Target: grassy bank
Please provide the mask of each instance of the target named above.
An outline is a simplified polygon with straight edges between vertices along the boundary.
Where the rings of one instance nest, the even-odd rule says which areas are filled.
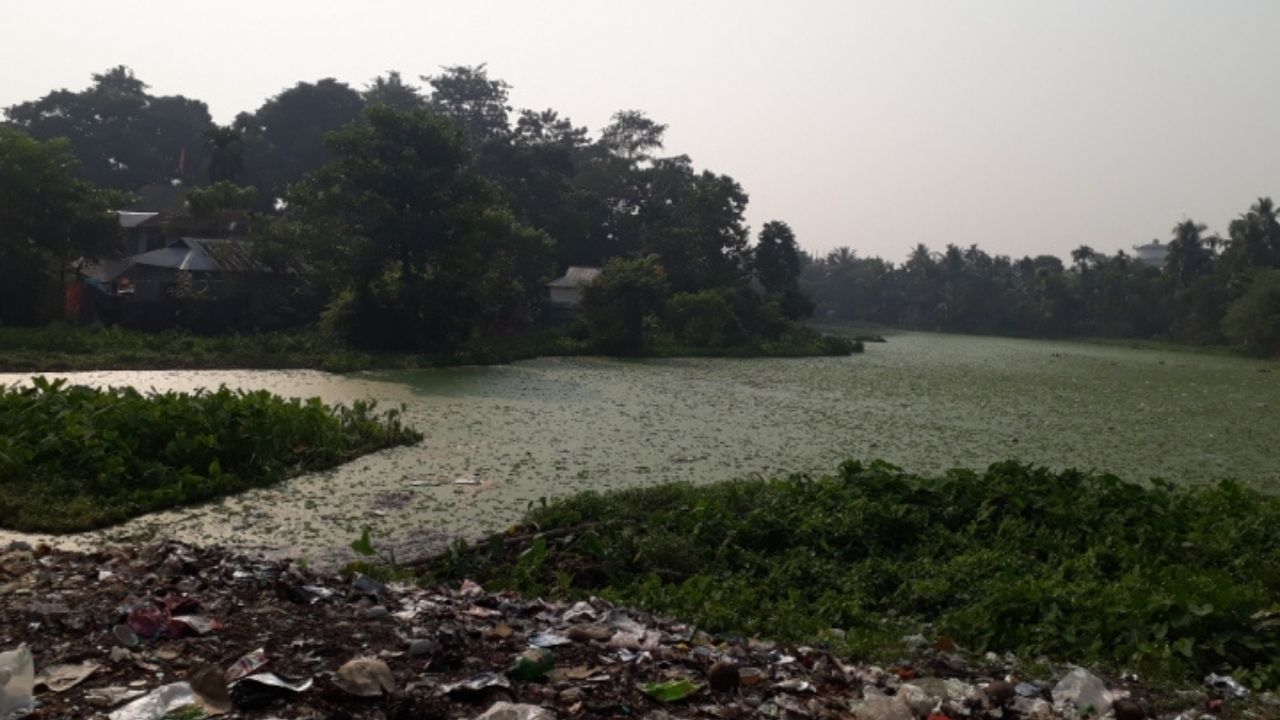
[[[215,392],[146,394],[125,388],[99,390],[36,378],[31,388],[0,387],[0,527],[17,531],[70,532],[108,526],[148,512],[209,500],[277,482],[297,474],[329,468],[378,449],[420,441],[421,435],[401,425],[397,410],[377,413],[372,403],[330,407],[317,400],[286,400],[265,391],[249,392],[220,389]]]
[[[0,371],[13,372],[152,369],[278,368],[315,368],[339,372],[374,367],[414,367],[422,364],[422,360],[406,355],[372,354],[355,351],[312,331],[247,335],[201,336],[172,331],[150,333],[113,328],[103,329],[77,328],[56,325],[42,328],[0,328]]]
[[[488,585],[565,596],[597,595],[686,619],[710,630],[832,644],[848,653],[892,661],[903,654],[903,635],[949,636],[971,651],[1011,651],[1026,659],[1045,657],[1143,673],[1153,679],[1184,680],[1223,670],[1256,687],[1280,685],[1280,522],[1280,500],[1230,483],[1198,488],[1128,484],[1113,476],[1049,471],[1013,463],[995,465],[984,472],[956,470],[939,477],[917,477],[885,464],[847,463],[829,477],[736,481],[703,486],[677,484],[606,494],[585,493],[532,510],[525,527],[545,534],[528,544],[492,544],[454,553],[428,567],[430,579],[471,577]]]
[[[369,369],[405,369],[459,365],[501,364],[542,356],[570,356],[595,354],[591,344],[557,329],[539,329],[517,336],[468,341],[448,352],[425,355],[398,353],[370,353],[350,348],[338,340],[313,330],[247,335],[202,336],[179,332],[148,332],[51,326],[42,328],[0,328],[0,372],[58,372],[100,370],[187,369],[278,369],[305,368],[341,372]],[[773,341],[713,349],[682,345],[669,338],[657,342],[647,355],[657,357],[793,357],[823,355],[846,355],[863,350],[859,341],[797,329]]]

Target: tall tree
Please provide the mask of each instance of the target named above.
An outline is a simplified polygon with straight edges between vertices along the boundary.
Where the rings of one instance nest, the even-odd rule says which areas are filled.
[[[786,222],[770,221],[765,224],[760,232],[754,253],[754,266],[756,277],[768,293],[781,293],[796,286],[800,271],[799,252],[794,233]]]
[[[643,112],[638,110],[623,110],[614,114],[610,123],[601,132],[600,144],[614,155],[634,163],[652,158],[653,151],[663,148],[664,136],[668,126],[654,121]]]
[[[106,248],[119,232],[116,216],[109,212],[107,198],[77,176],[77,162],[66,140],[37,141],[17,129],[0,126],[0,325],[44,323],[56,316],[62,287],[72,259],[81,254],[93,255]]]
[[[378,76],[371,82],[361,94],[366,105],[371,106],[383,105],[402,110],[411,110],[422,109],[426,102],[418,87],[404,83],[400,72],[392,70],[384,76]]]
[[[310,258],[341,294],[329,313],[330,321],[356,342],[369,346],[422,351],[442,349],[475,333],[500,332],[530,322],[542,275],[546,273],[547,236],[518,224],[502,204],[494,187],[468,170],[466,151],[452,125],[423,111],[403,112],[381,105],[367,110],[366,122],[351,124],[329,137],[336,157],[290,194],[291,211],[313,235]]]
[[[315,83],[301,82],[268,100],[253,113],[242,113],[236,118],[234,128],[242,135],[245,148],[245,165],[241,183],[259,188],[259,209],[270,208],[287,195],[289,186],[300,181],[308,174],[320,168],[333,157],[324,139],[326,135],[358,119],[365,103],[360,94],[345,84],[328,77]]]
[[[1210,269],[1212,257],[1204,242],[1203,233],[1208,227],[1192,220],[1184,220],[1176,225],[1173,230],[1173,238],[1169,244],[1165,270],[1179,287],[1185,288]]]
[[[441,74],[422,77],[432,88],[428,109],[451,120],[463,133],[471,149],[476,149],[487,143],[506,138],[510,132],[508,96],[510,86],[502,80],[489,78],[485,63],[477,66],[445,66]]]
[[[244,143],[241,133],[232,126],[213,127],[205,132],[205,138],[208,151],[208,177],[211,184],[226,182],[234,183],[243,171],[244,165]]]
[[[128,190],[147,184],[179,180],[192,184],[202,180],[205,162],[204,134],[213,124],[205,103],[180,96],[155,96],[148,94],[146,85],[126,66],[118,66],[92,76],[93,85],[79,92],[57,90],[40,99],[19,104],[5,110],[10,122],[37,139],[67,138],[72,152],[79,161],[79,171],[82,177],[97,185]]]

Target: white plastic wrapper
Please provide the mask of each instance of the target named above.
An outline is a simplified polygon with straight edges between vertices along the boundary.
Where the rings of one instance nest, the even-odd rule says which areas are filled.
[[[30,649],[25,645],[21,645],[16,650],[0,653],[0,720],[13,720],[24,717],[34,711],[34,664]]]

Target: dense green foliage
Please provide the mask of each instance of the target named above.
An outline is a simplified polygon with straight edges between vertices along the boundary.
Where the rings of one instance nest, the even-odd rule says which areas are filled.
[[[65,141],[39,142],[13,129],[0,126],[0,324],[36,325],[56,318],[61,307],[63,278],[70,272],[69,263],[81,254],[92,252],[109,244],[117,230],[114,216],[107,212],[107,197],[76,177],[77,163]]]
[[[583,314],[591,345],[601,352],[618,355],[727,355],[740,356],[845,355],[863,350],[860,341],[825,335],[792,323],[786,312],[787,293],[768,293],[764,297],[745,286],[717,286],[694,292],[672,292],[669,274],[655,254],[643,258],[610,260],[596,280],[582,290]]]
[[[172,331],[145,332],[111,328],[96,329],[52,325],[39,328],[0,328],[0,371],[61,371],[99,369],[238,368],[315,368],[337,372],[378,367],[414,367],[424,365],[424,360],[408,356],[362,353],[317,332],[290,332],[205,336]]]
[[[402,426],[397,410],[377,414],[372,402],[330,407],[317,400],[286,400],[265,391],[234,391],[223,387],[210,392],[146,394],[127,388],[98,390],[35,377],[30,388],[0,386],[0,527],[24,531],[69,532],[107,526],[144,513],[208,500],[276,482],[296,474],[328,468],[374,450],[420,440],[422,435]]]
[[[1072,253],[1070,267],[1054,256],[1022,257],[990,256],[975,245],[965,249],[950,244],[940,254],[918,244],[904,264],[895,265],[878,258],[860,258],[847,247],[806,263],[800,286],[817,302],[819,316],[913,328],[1042,336],[1159,337],[1194,343],[1231,342],[1260,353],[1280,352],[1280,321],[1267,273],[1280,268],[1280,215],[1271,200],[1263,197],[1229,225],[1228,238],[1205,236],[1205,227],[1187,219],[1174,227],[1163,266],[1149,266],[1121,252],[1109,257],[1083,245]]]
[[[126,67],[118,66],[93,76],[93,85],[81,91],[57,90],[37,100],[22,103],[6,109],[9,122],[40,140],[64,138],[70,143],[70,150],[79,161],[82,178],[96,185],[123,190],[132,190],[147,183],[162,183],[175,179],[190,183],[200,180],[207,162],[205,134],[214,127],[205,103],[180,96],[154,96],[147,92],[148,86]]]
[[[7,110],[11,124],[39,138],[66,134],[88,180],[128,191],[171,190],[170,181],[182,181],[191,218],[164,219],[168,232],[216,236],[246,227],[245,209],[255,209],[250,240],[260,265],[289,275],[291,293],[301,299],[282,320],[297,323],[325,306],[324,325],[344,342],[367,350],[446,354],[470,344],[506,343],[545,316],[543,284],[571,265],[601,266],[616,259],[654,258],[673,293],[732,298],[737,320],[734,328],[680,328],[681,341],[704,353],[727,345],[759,352],[789,332],[813,307],[798,289],[798,251],[794,235],[784,222],[767,223],[760,236],[761,257],[754,255],[744,217],[748,196],[734,178],[695,168],[687,156],[661,157],[666,126],[633,109],[617,112],[595,139],[553,110],[512,112],[508,85],[481,66],[446,66],[439,75],[421,77],[429,92],[407,83],[397,71],[377,78],[362,93],[334,79],[297,83],[225,127],[215,127],[199,102],[151,96],[127,67],[112,68],[81,93],[61,91]],[[281,327],[281,319],[257,302],[259,277],[247,289],[223,282],[220,297],[201,298],[207,306],[244,301],[221,319],[223,331]],[[635,322],[597,322],[617,308],[605,308],[588,326],[601,333],[590,341],[596,349],[631,354],[644,350]],[[209,322],[180,324],[185,315],[153,313],[151,323],[214,332],[218,313],[206,312]]]
[[[320,272],[337,297],[326,316],[332,328],[358,345],[380,349],[434,351],[457,345],[472,335],[493,335],[524,328],[532,322],[542,276],[547,275],[550,238],[515,221],[490,184],[466,169],[466,152],[459,137],[447,122],[422,110],[402,111],[379,105],[368,110],[363,123],[352,124],[329,137],[336,157],[290,194],[297,220],[309,240],[303,256]]]
[[[1188,488],[1157,482],[1147,486],[1126,483],[1113,476],[1051,471],[1013,463],[995,464],[983,473],[957,469],[939,477],[918,477],[886,464],[848,462],[830,477],[735,481],[704,486],[676,484],[604,494],[586,493],[536,508],[526,520],[540,531],[579,528],[565,539],[539,540],[524,548],[485,546],[452,555],[433,572],[531,592],[594,593],[681,617],[715,631],[750,633],[801,641],[844,642],[850,651],[898,657],[904,633],[948,635],[970,649],[1102,664],[1172,679],[1225,670],[1258,687],[1280,685],[1280,499],[1232,483]]]

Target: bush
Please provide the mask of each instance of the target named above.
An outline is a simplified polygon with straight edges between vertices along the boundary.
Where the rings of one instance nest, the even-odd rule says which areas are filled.
[[[885,463],[848,462],[829,477],[742,480],[701,486],[676,484],[605,494],[585,493],[535,509],[525,521],[543,531],[577,527],[569,539],[550,544],[538,571],[512,572],[520,549],[482,550],[435,568],[439,576],[468,576],[489,585],[572,596],[594,594],[676,616],[712,631],[754,633],[803,643],[830,639],[829,627],[848,630],[846,651],[893,660],[902,653],[901,636],[918,631],[950,636],[969,649],[1102,664],[1168,679],[1198,678],[1209,672],[1228,672],[1256,687],[1280,686],[1280,520],[1280,499],[1228,482],[1208,487],[1179,488],[1160,482],[1145,486],[1070,470],[1060,473],[1017,463],[997,463],[984,472],[954,470],[936,477],[915,476]]]
[[[1280,351],[1280,270],[1264,270],[1255,273],[1245,294],[1229,306],[1222,323],[1222,331],[1228,338],[1253,352],[1262,354]]]
[[[640,355],[647,349],[646,321],[663,310],[669,291],[665,270],[659,263],[656,255],[643,258],[609,260],[596,280],[584,287],[582,293],[582,310],[590,331],[593,343],[603,352],[622,355]]]
[[[675,337],[681,342],[698,348],[712,348],[724,346],[730,338],[741,333],[731,305],[721,290],[705,290],[696,293],[676,293],[667,303],[666,315]]]
[[[403,426],[395,409],[378,415],[372,402],[358,402],[350,406],[329,407],[317,400],[287,400],[264,391],[232,391],[224,387],[212,392],[144,394],[130,388],[97,389],[34,378],[30,388],[0,386],[0,527],[19,531],[70,532],[108,526],[148,512],[200,502],[277,482],[293,475],[328,468],[381,448],[419,441],[421,435]]]

